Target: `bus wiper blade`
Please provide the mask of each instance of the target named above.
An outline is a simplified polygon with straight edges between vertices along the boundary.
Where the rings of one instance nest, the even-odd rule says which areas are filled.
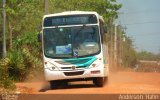
[[[75,33],[74,38],[78,36],[77,35],[86,27],[86,24],[83,24],[83,25],[77,33]]]

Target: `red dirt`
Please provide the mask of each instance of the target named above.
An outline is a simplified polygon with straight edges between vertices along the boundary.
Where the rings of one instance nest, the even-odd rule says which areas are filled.
[[[69,83],[70,84],[66,87],[62,86],[56,89],[52,90],[49,87],[49,83],[41,81],[39,82],[33,82],[17,83],[16,85],[18,89],[21,93],[38,94],[132,94],[130,93],[137,94],[160,94],[160,73],[154,73],[136,72],[113,72],[115,73],[110,73],[108,82],[106,84],[103,88],[98,88],[93,85],[92,81],[75,82]]]

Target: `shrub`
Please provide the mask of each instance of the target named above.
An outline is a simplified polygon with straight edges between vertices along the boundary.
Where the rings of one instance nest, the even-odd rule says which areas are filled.
[[[37,41],[37,34],[33,33],[26,33],[16,38],[13,42],[13,49],[9,51],[8,56],[9,60],[10,58],[9,71],[9,76],[13,79],[17,81],[22,81],[26,79],[27,75],[35,69],[40,69],[40,66],[42,66],[41,59],[40,60],[41,56],[41,48],[40,50],[41,46],[40,45]]]
[[[16,81],[24,81],[31,72],[33,72],[33,70],[41,70],[42,68],[42,62],[40,58],[41,58],[41,47],[39,43],[37,41],[37,34],[33,33],[26,33],[14,39],[13,43],[13,47],[12,49],[8,51],[7,56],[5,59],[1,59],[0,62],[0,86],[6,88],[14,88],[15,86],[13,82]]]
[[[5,59],[1,59],[0,62],[0,87],[8,88],[11,89],[15,89],[15,85],[12,80],[9,76],[8,70],[10,62],[10,59],[6,58]]]

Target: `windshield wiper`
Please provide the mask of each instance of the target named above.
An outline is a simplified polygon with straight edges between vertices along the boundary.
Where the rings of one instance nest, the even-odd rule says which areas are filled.
[[[79,30],[76,34],[75,32],[74,38],[77,37],[80,32],[84,29],[85,29],[86,25],[87,24],[83,24],[83,25]]]
[[[71,39],[71,44],[72,42],[72,45],[74,40],[83,29],[85,29],[86,25],[87,24],[83,24],[83,25],[75,34],[76,35],[70,35],[74,37],[72,38]],[[72,46],[72,57],[77,58],[78,56],[78,52],[73,50],[73,44]],[[75,33],[71,33],[73,34]]]

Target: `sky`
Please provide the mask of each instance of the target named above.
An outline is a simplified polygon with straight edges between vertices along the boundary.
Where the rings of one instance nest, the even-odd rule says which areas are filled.
[[[131,37],[134,43],[133,44],[137,51],[141,51],[143,50],[148,51],[154,53],[160,53],[160,0],[116,0],[123,5],[122,8],[118,11],[119,13],[119,18],[117,22],[122,25],[122,26],[127,28],[126,30],[127,36]]]

